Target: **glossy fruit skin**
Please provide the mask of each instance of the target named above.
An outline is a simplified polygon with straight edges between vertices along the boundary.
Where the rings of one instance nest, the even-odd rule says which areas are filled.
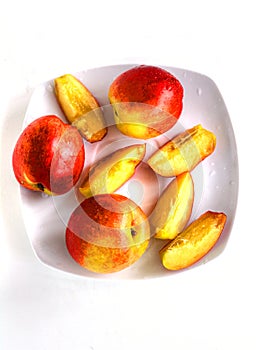
[[[145,103],[156,106],[178,118],[180,115],[182,108],[183,89],[179,81],[171,74],[165,70],[158,67],[142,65],[124,72],[120,75],[111,86],[111,94],[121,102],[134,102]],[[170,99],[173,98],[173,99],[170,105]]]
[[[118,76],[111,85],[109,91],[109,98],[115,111],[115,118],[117,123],[117,127],[124,133],[131,137],[135,134],[139,138],[147,138],[154,137],[167,131],[176,123],[180,116],[183,108],[183,88],[179,80],[170,73],[159,67],[141,65],[126,71]],[[137,128],[144,129],[137,132]],[[128,126],[133,123],[133,128]]]
[[[66,229],[66,243],[68,251],[74,260],[83,267],[91,271],[98,273],[110,273],[119,271],[129,266],[139,259],[144,253],[149,243],[150,233],[149,225],[146,216],[140,208],[133,202],[124,196],[117,194],[103,194],[85,199],[72,213]]]
[[[85,152],[82,138],[76,128],[64,123],[60,118],[54,115],[48,115],[36,119],[25,128],[18,139],[13,152],[12,163],[14,173],[18,182],[24,187],[31,190],[44,192],[50,195],[59,195],[68,192],[77,182],[83,169],[85,157]]]

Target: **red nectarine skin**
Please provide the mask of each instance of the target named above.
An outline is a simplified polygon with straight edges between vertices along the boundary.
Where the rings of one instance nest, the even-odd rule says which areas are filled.
[[[148,221],[142,210],[126,197],[116,194],[103,194],[85,199],[74,211],[71,216],[66,231],[66,242],[68,251],[75,261],[84,267],[95,272],[106,273],[119,271],[137,261],[147,248],[150,236],[150,231]]]
[[[140,208],[135,206],[133,202],[124,196],[117,194],[101,194],[84,200],[76,209],[69,223],[68,228],[78,235],[84,240],[108,247],[108,241],[110,241],[113,246],[113,237],[116,248],[117,247],[127,246],[127,244],[138,243],[134,237],[134,231],[136,231],[137,226],[144,228],[143,241],[147,236],[148,223],[145,215]],[[117,229],[125,228],[133,229],[133,235],[127,237],[126,242],[117,235]]]
[[[115,103],[122,102],[136,102],[148,104],[155,106],[178,119],[180,116],[182,109],[183,88],[180,82],[171,74],[162,68],[151,66],[142,65],[131,69],[123,73],[115,79],[110,88],[110,94]]]
[[[108,273],[117,272],[129,266],[133,263],[140,258],[140,254],[134,253],[134,249],[128,248],[114,248],[108,249],[94,244],[90,244],[90,248],[88,251],[88,243],[83,240],[79,237],[75,235],[72,231],[68,231],[66,235],[66,240],[68,249],[70,254],[77,263],[83,267],[94,272],[104,273]],[[100,266],[97,266],[97,272],[93,267],[95,263],[95,256],[100,256],[105,258],[100,260]],[[146,241],[140,245],[144,245],[146,250],[149,241]]]
[[[12,159],[13,163],[13,169],[18,182],[23,186],[29,189],[37,191],[43,191],[49,194],[62,194],[71,189],[78,180],[83,169],[85,153],[82,138],[76,128],[62,122],[57,116],[51,115],[44,116],[35,120],[26,127],[20,136],[15,146]]]

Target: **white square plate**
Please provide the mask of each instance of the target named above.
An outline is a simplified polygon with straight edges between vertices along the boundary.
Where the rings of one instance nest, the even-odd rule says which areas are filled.
[[[192,172],[195,188],[195,200],[190,222],[207,210],[223,212],[227,215],[227,222],[220,238],[212,250],[194,266],[204,263],[217,256],[223,251],[231,231],[236,209],[238,190],[238,163],[235,139],[229,115],[222,97],[214,82],[206,76],[193,72],[181,69],[169,67],[162,67],[178,78],[184,89],[183,109],[180,119],[174,127],[163,135],[153,139],[141,140],[130,138],[123,135],[113,126],[110,127],[107,136],[100,142],[93,144],[85,143],[86,151],[86,167],[95,160],[123,146],[135,143],[147,143],[147,151],[145,159],[158,147],[181,131],[199,124],[216,134],[217,142],[215,151],[198,166]],[[158,253],[160,249],[167,242],[152,238],[149,248],[139,261],[123,271],[107,275],[95,274],[81,267],[70,257],[65,244],[65,225],[71,213],[81,200],[75,190],[71,190],[68,194],[56,197],[48,197],[43,194],[21,188],[21,201],[23,216],[27,233],[34,251],[39,260],[50,267],[70,273],[90,278],[138,279],[170,276],[174,273],[163,268]],[[103,109],[108,124],[113,125],[112,109],[109,105],[108,94],[109,87],[114,78],[135,65],[116,65],[91,69],[73,74],[83,82],[98,100]],[[172,178],[168,179],[157,176],[148,171],[143,165],[137,168],[136,175],[116,192],[131,197],[146,212],[150,210],[157,196],[164,187]],[[55,97],[52,80],[42,84],[35,89],[28,106],[24,121],[24,127],[38,117],[49,114],[54,114],[66,121]]]

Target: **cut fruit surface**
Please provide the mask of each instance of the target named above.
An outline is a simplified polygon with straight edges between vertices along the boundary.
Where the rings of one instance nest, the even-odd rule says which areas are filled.
[[[196,125],[196,126],[181,133],[165,144],[148,159],[148,163],[153,170],[160,175],[168,177],[177,176],[185,172],[193,170],[201,161],[207,157],[214,151],[216,144],[216,137],[212,132],[205,129],[200,125]]]
[[[173,239],[182,231],[189,219],[191,214],[194,198],[194,187],[192,178],[190,173],[185,173],[180,175],[168,185],[160,197],[150,217],[150,222],[151,228],[154,233],[156,238],[165,239]]]
[[[118,150],[105,157],[97,162],[90,168],[85,180],[79,189],[83,196],[88,197],[98,194],[108,193],[112,193],[125,183],[134,173],[136,168],[142,160],[145,154],[146,146],[145,144],[138,144],[134,145],[128,146]]]
[[[179,270],[190,266],[206,255],[215,244],[223,231],[226,220],[226,215],[222,213],[207,211],[191,224],[172,241],[163,247],[160,252],[160,256],[164,267],[170,270]]]
[[[54,79],[56,98],[68,121],[78,128],[81,134],[87,141],[92,142],[100,141],[106,134],[107,130],[102,111],[98,102],[91,92],[87,89],[85,85],[77,79],[70,73]]]

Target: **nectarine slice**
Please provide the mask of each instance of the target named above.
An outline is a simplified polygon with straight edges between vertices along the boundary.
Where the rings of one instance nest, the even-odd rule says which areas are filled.
[[[120,187],[130,178],[131,178],[140,162],[141,162],[145,154],[146,146],[145,144],[135,144],[115,151],[102,159],[96,162],[89,170],[83,183],[79,189],[82,195],[86,197],[89,197],[93,195],[107,193],[112,193]]]
[[[190,224],[187,228],[174,239],[160,250],[160,255],[164,268],[171,270],[179,270],[190,266],[195,263],[208,253],[215,244],[223,231],[226,220],[226,215],[222,213],[207,211],[196,220]]]
[[[150,217],[150,222],[152,233],[154,232],[156,238],[163,239],[173,239],[183,230],[189,219],[191,214],[194,198],[194,188],[193,181],[191,176],[188,172],[178,176],[178,177],[169,184],[161,195]]]
[[[181,133],[165,144],[148,159],[149,166],[159,175],[168,177],[177,176],[182,173],[193,170],[201,161],[207,157],[214,151],[216,144],[216,138],[213,132],[204,129],[201,125],[197,125]]]
[[[83,137],[88,141],[92,143],[101,140],[106,135],[107,131],[102,111],[98,102],[91,92],[87,89],[85,85],[71,74],[67,74],[54,79],[56,98],[68,121],[77,127]]]

